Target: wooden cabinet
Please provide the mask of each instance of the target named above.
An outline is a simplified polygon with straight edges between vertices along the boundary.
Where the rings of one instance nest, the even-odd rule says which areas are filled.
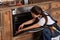
[[[4,23],[3,21],[4,27],[4,40],[11,40],[11,36],[12,38],[11,34],[12,30],[11,32],[11,14],[10,10],[6,11],[3,11],[3,15],[4,21],[3,19]]]
[[[1,0],[2,2],[13,1],[15,0]]]
[[[32,39],[32,34],[34,33],[25,33],[19,36],[13,37],[13,30],[12,17],[12,13],[11,9],[9,10],[7,10],[3,11],[5,10],[2,11],[3,21],[3,27],[2,31],[3,35],[0,33],[1,34],[0,37],[2,35],[3,36],[3,40],[21,40],[19,39],[24,40],[28,40]]]

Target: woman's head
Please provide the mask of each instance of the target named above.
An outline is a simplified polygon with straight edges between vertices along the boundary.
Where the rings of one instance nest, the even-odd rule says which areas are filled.
[[[37,6],[34,6],[33,8],[32,6],[31,13],[34,18],[40,17],[38,16],[43,16],[44,17],[46,21],[44,25],[45,26],[47,22],[47,17],[41,8]]]
[[[36,6],[35,6],[31,8],[31,13],[33,17],[40,17],[38,16],[43,15],[43,11],[40,7]]]

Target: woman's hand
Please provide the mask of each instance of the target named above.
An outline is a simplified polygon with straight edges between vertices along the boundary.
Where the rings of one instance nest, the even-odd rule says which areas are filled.
[[[16,31],[15,35],[21,32],[23,30],[19,30],[17,31]]]
[[[19,30],[21,30],[23,28],[24,24],[21,24],[18,29]]]

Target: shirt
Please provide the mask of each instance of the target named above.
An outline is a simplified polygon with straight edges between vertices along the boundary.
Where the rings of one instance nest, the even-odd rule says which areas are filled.
[[[51,25],[55,23],[56,22],[52,20],[50,16],[48,16],[48,13],[44,12],[44,13],[47,17],[47,24],[45,25]],[[44,25],[46,21],[44,17],[40,18],[38,18],[39,20],[38,24],[41,26],[43,26]]]

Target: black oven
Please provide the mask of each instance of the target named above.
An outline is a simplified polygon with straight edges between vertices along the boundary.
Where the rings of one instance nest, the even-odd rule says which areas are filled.
[[[16,36],[22,33],[27,32],[27,31],[20,32],[20,33],[16,35],[16,33],[15,35],[16,31],[18,31],[18,27],[23,23],[29,20],[33,19],[33,18],[30,11],[30,7],[26,8],[28,7],[21,7],[23,8],[12,9],[12,17],[13,29],[13,36]],[[27,25],[24,25],[23,29],[24,28],[25,28],[34,24],[38,21],[37,20],[35,21],[31,24]],[[29,31],[29,30],[28,29],[28,31]]]
[[[13,32],[14,36],[17,30],[18,32],[18,29],[19,25],[20,25],[25,22],[32,19],[34,17],[31,16],[31,12],[26,12],[18,14],[12,15],[13,22],[12,20],[13,24]],[[23,28],[27,27],[29,26],[26,26]]]

